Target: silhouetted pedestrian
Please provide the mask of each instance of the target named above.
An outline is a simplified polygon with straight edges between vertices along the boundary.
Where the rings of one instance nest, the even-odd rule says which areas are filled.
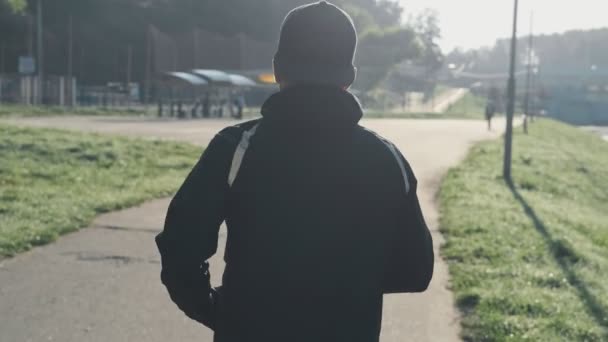
[[[245,105],[245,100],[243,95],[240,95],[236,97],[234,101],[234,104],[236,108],[235,118],[238,119],[242,119]]]
[[[208,93],[206,93],[202,104],[202,116],[205,118],[209,118],[211,115],[211,111],[210,94]]]
[[[496,111],[496,107],[493,102],[488,102],[485,109],[485,115],[488,125],[488,130],[491,131],[492,129],[492,120],[494,116]]]
[[[216,342],[378,342],[381,328],[383,295],[391,293],[421,292],[426,290],[432,277],[434,261],[432,239],[423,217],[417,196],[417,181],[408,162],[391,142],[359,125],[362,110],[356,98],[346,90],[355,79],[354,56],[357,38],[351,19],[339,8],[324,1],[294,9],[284,21],[274,62],[276,78],[282,88],[262,106],[262,118],[223,129],[212,141],[171,203],[163,232],[156,239],[162,258],[162,279],[172,299],[186,315],[214,330]],[[208,259],[217,252],[219,228],[224,220],[228,228],[223,285],[218,288],[211,288]]]

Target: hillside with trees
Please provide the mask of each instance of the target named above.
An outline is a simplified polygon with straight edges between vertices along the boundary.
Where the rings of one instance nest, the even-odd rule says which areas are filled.
[[[530,97],[534,107],[544,110],[551,116],[570,123],[592,125],[608,125],[608,52],[605,48],[608,44],[608,28],[569,31],[565,33],[533,36],[531,52],[529,48],[529,35],[518,38],[517,69],[520,73],[518,91],[520,100],[525,98],[525,79],[528,62],[532,55]],[[477,74],[506,74],[508,70],[510,45],[510,39],[499,39],[492,48],[467,51],[455,50],[446,56],[448,63],[461,67],[466,71]]]
[[[539,65],[544,73],[574,74],[579,73],[587,73],[591,71],[608,71],[608,52],[605,48],[608,44],[608,28],[601,29],[569,31],[561,34],[539,35],[533,37],[533,52],[538,58]],[[470,71],[485,73],[499,73],[508,71],[509,59],[510,39],[499,39],[493,47],[467,51],[456,50],[447,55],[448,63],[467,64]],[[523,36],[518,39],[518,68],[523,68],[527,63],[529,36]]]
[[[262,0],[256,1],[234,0],[61,0],[43,1],[45,6],[43,10],[45,55],[44,59],[45,71],[50,74],[66,74],[68,66],[66,58],[69,43],[70,21],[73,28],[73,72],[82,84],[98,84],[124,78],[127,50],[130,45],[133,55],[133,81],[144,80],[147,46],[147,32],[151,26],[169,34],[180,34],[196,28],[229,37],[241,34],[262,42],[274,43],[278,36],[278,29],[285,15],[289,10],[311,0]],[[360,36],[359,53],[357,63],[361,73],[360,89],[367,90],[382,80],[394,65],[405,60],[440,60],[441,51],[424,37],[424,32],[433,31],[424,25],[402,24],[403,9],[396,2],[388,0],[335,0],[337,4],[343,6],[352,16]],[[35,55],[36,13],[36,0],[0,0],[0,43],[3,47],[2,55],[4,62],[2,72],[14,73],[17,69],[17,56]]]

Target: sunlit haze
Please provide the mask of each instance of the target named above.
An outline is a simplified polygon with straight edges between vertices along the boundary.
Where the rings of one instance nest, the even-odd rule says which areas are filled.
[[[442,47],[445,51],[449,51],[455,47],[472,48],[483,46],[492,45],[496,39],[510,36],[513,10],[513,0],[399,0],[406,9],[406,14],[415,13],[427,8],[436,9],[439,13],[443,38],[441,42]],[[608,4],[600,0],[580,0],[576,1],[556,0],[520,0],[520,11],[519,30],[521,35],[527,35],[529,31],[530,14],[534,11],[534,30],[538,33],[548,33],[561,32],[573,29],[584,29],[604,27],[608,27],[606,16]]]

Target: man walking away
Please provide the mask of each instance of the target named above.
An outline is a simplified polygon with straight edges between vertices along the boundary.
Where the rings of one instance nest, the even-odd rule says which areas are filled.
[[[262,118],[224,129],[214,138],[170,205],[164,230],[156,239],[162,258],[161,278],[174,302],[189,317],[215,330],[215,342],[378,342],[381,328],[383,294],[421,292],[427,289],[433,273],[433,246],[417,197],[417,182],[411,167],[393,143],[358,125],[363,112],[356,98],[346,90],[356,78],[353,63],[357,40],[354,27],[348,15],[334,5],[323,1],[294,9],[287,17],[282,26],[278,50],[274,59],[275,75],[282,89],[263,105]],[[223,285],[218,288],[211,288],[207,261],[217,250],[219,227],[225,221],[228,228]]]
[[[491,131],[492,129],[492,120],[494,116],[496,111],[496,107],[494,103],[490,101],[490,102],[487,103],[485,110],[485,115],[488,125],[488,131]]]

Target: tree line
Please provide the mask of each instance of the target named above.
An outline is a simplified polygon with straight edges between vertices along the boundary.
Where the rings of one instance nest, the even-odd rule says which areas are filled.
[[[595,73],[608,73],[608,50],[604,48],[608,43],[608,28],[587,30],[573,30],[565,33],[533,36],[532,47],[535,66],[538,66],[540,72],[546,75],[556,74],[585,75],[591,75]],[[466,51],[456,50],[448,54],[447,58],[450,63],[471,65],[469,70],[482,73],[503,73],[508,71],[509,61],[510,39],[498,39],[493,47]],[[518,49],[517,66],[520,71],[527,66],[529,57],[529,36],[519,37],[517,44]]]
[[[63,0],[42,0],[44,8],[43,14],[45,54],[44,59],[45,71],[54,74],[66,74],[68,67],[67,55],[71,27],[73,41],[73,70],[81,83],[95,84],[124,79],[128,50],[132,51],[133,61],[133,80],[140,81],[144,79],[148,28],[152,25],[164,32],[178,34],[189,31],[196,27],[227,36],[243,33],[256,40],[274,42],[278,37],[278,29],[286,13],[294,7],[311,2],[310,0]],[[369,76],[364,76],[363,88],[371,88],[383,78],[393,65],[406,59],[418,61],[440,60],[440,53],[435,42],[438,37],[438,31],[430,36],[424,34],[434,32],[436,23],[431,20],[425,25],[404,24],[402,20],[404,9],[394,0],[336,0],[335,2],[351,14],[360,36],[358,64],[364,75],[370,69]],[[35,54],[35,44],[37,0],[0,0],[0,45],[3,49],[2,56],[4,63],[0,72],[17,72],[17,56]]]
[[[518,94],[517,99],[521,105],[521,109],[525,108],[525,100],[529,98],[531,111],[543,110],[553,117],[570,123],[582,125],[605,125],[608,121],[608,51],[604,47],[608,45],[608,28],[586,30],[574,30],[561,33],[532,36],[532,53],[530,53],[530,36],[520,37],[517,42],[517,61],[516,69],[521,73],[517,84]],[[466,67],[466,71],[481,74],[507,74],[509,65],[510,39],[498,39],[493,47],[467,51],[457,50],[453,51],[446,56],[448,63]],[[531,71],[529,87],[527,85],[527,70]],[[532,61],[530,69],[527,66]]]

